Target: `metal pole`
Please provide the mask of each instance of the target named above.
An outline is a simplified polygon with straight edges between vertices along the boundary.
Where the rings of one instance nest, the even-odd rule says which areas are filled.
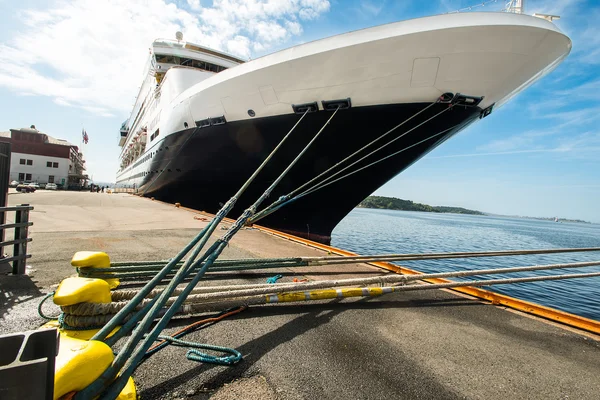
[[[19,238],[21,242],[17,244],[20,246],[21,266],[20,264],[22,274],[26,274],[27,250],[27,243],[29,223],[29,204],[24,204],[21,206],[26,207],[22,212],[22,222],[26,225],[21,229]]]
[[[16,275],[24,273],[24,267],[22,267],[23,261],[19,257],[22,253],[20,252],[21,248],[21,243],[18,242],[13,245],[13,257],[17,257],[13,262],[13,269],[12,274]],[[18,209],[15,212],[15,224],[18,224],[22,222],[22,210]],[[21,239],[21,227],[17,225],[14,229],[14,239],[17,240]]]

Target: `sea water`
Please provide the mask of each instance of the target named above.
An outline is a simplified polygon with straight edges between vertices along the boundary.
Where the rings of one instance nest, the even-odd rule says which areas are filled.
[[[352,211],[334,230],[332,236],[332,245],[361,254],[455,252],[469,252],[511,250],[592,247],[600,247],[600,224],[567,223],[519,218],[365,209],[359,208]],[[600,320],[600,277],[488,286],[483,288],[493,291],[597,320]],[[496,268],[589,261],[600,261],[600,252],[516,256],[414,261],[401,262],[404,266],[426,273]],[[599,272],[600,266],[593,267],[539,271],[462,278],[463,280],[488,279],[574,273]]]

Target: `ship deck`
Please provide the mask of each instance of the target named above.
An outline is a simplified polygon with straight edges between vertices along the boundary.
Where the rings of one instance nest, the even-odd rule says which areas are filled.
[[[365,398],[564,398],[595,399],[600,391],[600,337],[444,290],[392,293],[379,298],[356,300],[349,299],[300,304],[257,306],[208,328],[189,335],[186,339],[237,348],[245,359],[234,368],[199,364],[187,360],[183,348],[167,347],[141,365],[133,376],[142,398],[288,399]],[[206,223],[197,212],[126,194],[39,191],[32,194],[9,194],[9,205],[28,203],[36,208],[31,214],[30,269],[26,277],[0,277],[3,295],[0,301],[0,333],[38,328],[44,321],[37,315],[36,307],[42,295],[54,289],[60,280],[75,273],[68,262],[75,251],[98,250],[107,252],[114,261],[160,259],[168,258],[187,243]],[[277,237],[256,229],[244,229],[236,236],[222,258],[289,256],[323,256],[324,251]],[[368,265],[356,265],[261,272],[245,275],[244,282],[264,282],[267,277],[282,272],[284,280],[366,276],[389,273]],[[172,332],[192,321],[182,318],[172,322],[167,332]]]

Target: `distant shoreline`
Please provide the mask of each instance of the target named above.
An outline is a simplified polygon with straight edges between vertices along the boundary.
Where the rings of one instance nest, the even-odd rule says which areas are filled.
[[[505,217],[549,221],[554,221],[555,217],[536,217],[509,215],[504,215],[481,212],[482,211],[468,209],[460,207],[442,206],[433,206],[393,197],[377,196],[370,196],[357,205],[357,208],[382,209],[390,210],[423,212],[438,213],[448,213],[472,215]],[[577,223],[591,224],[591,222],[577,219],[558,218],[556,222]]]

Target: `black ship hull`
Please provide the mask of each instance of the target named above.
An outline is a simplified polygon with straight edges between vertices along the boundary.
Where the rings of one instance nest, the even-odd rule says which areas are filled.
[[[203,128],[190,128],[169,135],[148,150],[149,156],[139,162],[147,164],[139,192],[167,202],[178,202],[187,207],[214,213],[235,193],[302,115],[288,114],[263,118],[256,118]],[[376,153],[345,171],[340,176],[401,150],[405,150],[291,203],[261,220],[259,224],[302,237],[328,244],[334,227],[362,200],[413,163],[479,117],[481,110],[477,107],[456,106],[430,120]],[[346,110],[340,110],[307,152],[291,170],[260,209],[292,191],[392,128],[425,108],[429,104],[415,103],[350,108]],[[307,115],[267,166],[238,201],[229,217],[235,218],[257,198],[289,164],[331,116],[331,112],[319,111]],[[338,170],[390,140],[399,136],[447,108],[449,104],[436,104],[335,170]],[[126,180],[119,185],[128,185]]]

